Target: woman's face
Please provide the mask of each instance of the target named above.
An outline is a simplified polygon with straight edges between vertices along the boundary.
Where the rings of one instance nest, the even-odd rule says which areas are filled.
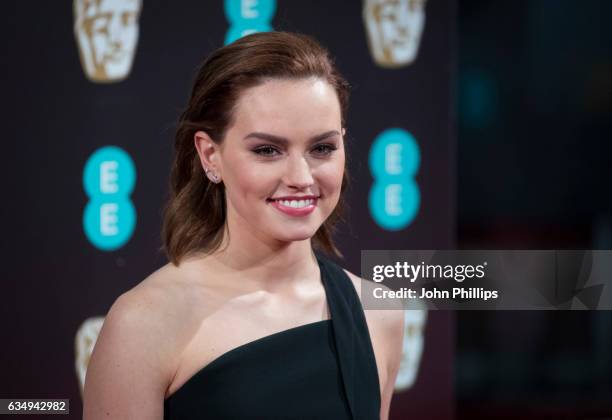
[[[340,106],[335,89],[324,80],[312,78],[293,80],[280,79],[267,81],[242,93],[234,110],[234,124],[227,130],[225,139],[219,148],[216,159],[212,159],[225,185],[229,225],[252,232],[258,237],[286,241],[297,241],[310,238],[333,211],[339,199],[345,163],[345,156]]]

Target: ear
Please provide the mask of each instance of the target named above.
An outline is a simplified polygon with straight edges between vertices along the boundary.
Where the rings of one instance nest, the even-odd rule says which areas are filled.
[[[219,154],[219,147],[210,137],[205,131],[197,131],[194,135],[194,144],[198,154],[203,170],[210,169],[216,173],[220,173]]]
[[[341,131],[342,133],[342,137],[345,137],[346,131],[345,127],[344,129],[343,127]]]

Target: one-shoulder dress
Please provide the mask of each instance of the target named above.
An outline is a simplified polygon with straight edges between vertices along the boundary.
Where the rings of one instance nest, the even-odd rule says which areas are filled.
[[[299,326],[260,338],[226,352],[201,369],[164,401],[164,420],[221,419],[341,419],[369,420],[378,419],[381,404],[379,378],[372,345],[361,302],[350,279],[340,266],[317,253],[317,259],[330,313],[330,319]]]

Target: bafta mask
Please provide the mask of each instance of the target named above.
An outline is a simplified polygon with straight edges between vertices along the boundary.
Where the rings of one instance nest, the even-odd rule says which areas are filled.
[[[404,66],[413,62],[416,58],[425,21],[425,0],[364,0],[363,15],[370,52],[375,62],[381,67],[392,68]]]
[[[80,390],[82,396],[83,393],[87,368],[91,355],[104,321],[104,317],[93,317],[85,320],[78,330],[75,339],[75,362],[76,372]]]
[[[395,385],[395,391],[402,391],[411,387],[415,382],[418,372],[424,345],[424,329],[427,317],[427,311],[423,309],[414,309],[410,310],[405,310],[405,326],[402,355],[398,374]]]
[[[78,46],[81,63],[86,75],[91,81],[101,83],[117,82],[126,78],[130,72],[137,45],[139,29],[138,22],[142,4],[141,0],[74,0],[74,30]]]

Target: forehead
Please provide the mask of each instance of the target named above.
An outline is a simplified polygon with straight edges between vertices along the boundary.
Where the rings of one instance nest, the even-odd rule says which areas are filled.
[[[322,129],[339,129],[341,124],[341,114],[339,101],[335,90],[326,80],[315,78],[306,79],[271,79],[255,87],[247,89],[240,95],[234,110],[234,127],[257,131],[314,131]]]
[[[421,11],[424,7],[426,0],[381,0],[376,2],[374,7],[379,10],[381,9],[386,10],[403,11],[407,10],[412,11]]]
[[[100,0],[97,5],[97,13],[108,12],[112,12],[119,13],[125,11],[135,11],[139,10],[140,6],[140,0]]]
[[[407,4],[407,0],[380,0],[374,3],[374,4],[376,8],[380,8],[389,9],[398,8],[406,5]]]

